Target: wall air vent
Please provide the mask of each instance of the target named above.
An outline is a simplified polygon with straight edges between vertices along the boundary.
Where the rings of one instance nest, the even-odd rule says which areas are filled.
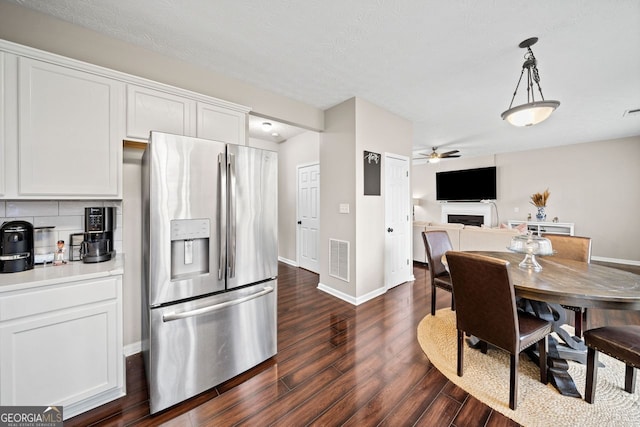
[[[333,239],[329,239],[330,243],[330,255],[329,253],[330,266],[329,275],[345,281],[349,283],[349,242]]]
[[[623,113],[623,117],[640,117],[640,108],[635,108],[637,109],[631,109],[627,110]]]

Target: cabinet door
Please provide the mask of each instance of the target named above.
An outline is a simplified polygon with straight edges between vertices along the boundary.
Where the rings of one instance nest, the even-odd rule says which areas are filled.
[[[5,78],[4,63],[5,53],[0,51],[0,155],[3,161],[0,161],[0,197],[6,194],[5,183],[5,177],[6,171],[4,161],[7,157],[5,150],[5,117],[7,110],[5,90]]]
[[[0,361],[0,367],[3,377],[0,393],[0,405],[69,405],[119,386],[118,366],[119,348],[117,344],[117,304],[115,300],[97,305],[77,308],[73,310],[56,312],[43,316],[28,317],[18,322],[10,322],[0,325],[0,341],[3,349]]]
[[[155,90],[136,86],[127,85],[127,137],[137,139],[148,140],[150,131],[157,131],[194,137],[196,101]]]
[[[124,392],[124,369],[122,349],[122,276],[66,283],[12,292],[0,297],[0,382],[0,405],[65,405],[64,416],[68,418],[122,396]]]
[[[197,137],[229,143],[242,145],[246,145],[246,113],[235,111],[200,102],[197,103]]]
[[[18,196],[121,197],[122,129],[124,94],[124,85],[119,82],[89,73],[27,58],[19,58],[19,101],[18,134],[19,155]]]

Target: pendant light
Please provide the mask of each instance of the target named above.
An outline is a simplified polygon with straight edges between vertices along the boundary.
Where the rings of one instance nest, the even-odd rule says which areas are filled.
[[[545,100],[542,91],[540,84],[540,78],[537,66],[537,61],[530,47],[538,41],[538,37],[533,37],[525,40],[519,44],[519,48],[526,48],[527,52],[524,57],[525,59],[519,79],[510,104],[508,109],[501,114],[502,119],[507,121],[513,125],[519,127],[535,125],[547,119],[556,108],[560,105],[560,101],[550,100]],[[527,78],[527,103],[512,107],[515,98],[521,81],[526,70]],[[535,100],[535,93],[534,82],[540,95],[540,100]]]

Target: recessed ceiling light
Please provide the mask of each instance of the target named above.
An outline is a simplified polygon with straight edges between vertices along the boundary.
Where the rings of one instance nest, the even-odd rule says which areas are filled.
[[[271,130],[272,124],[269,122],[263,122],[262,125],[262,130],[266,132],[269,132]]]
[[[274,137],[278,137],[279,135],[279,133],[275,132],[274,131],[271,135]]]

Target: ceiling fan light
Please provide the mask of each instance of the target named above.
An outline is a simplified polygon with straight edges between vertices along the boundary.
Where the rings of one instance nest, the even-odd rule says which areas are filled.
[[[507,121],[514,126],[521,127],[531,126],[540,123],[548,118],[555,109],[560,105],[560,101],[548,100],[544,100],[520,105],[507,110],[501,114],[502,119]]]
[[[434,164],[439,162],[440,160],[441,159],[437,156],[432,156],[428,159],[428,163]]]

